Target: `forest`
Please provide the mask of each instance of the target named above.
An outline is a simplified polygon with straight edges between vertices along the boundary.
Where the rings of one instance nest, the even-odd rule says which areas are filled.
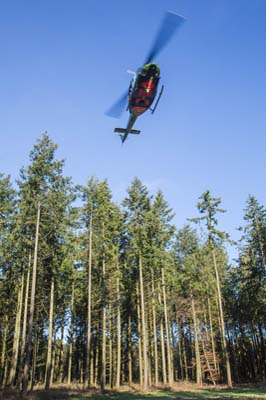
[[[0,385],[26,391],[38,385],[48,389],[55,384],[72,384],[77,382],[85,387],[116,388],[126,385],[138,384],[143,389],[161,384],[171,387],[175,381],[229,385],[259,381],[266,379],[266,209],[252,194],[246,199],[239,243],[234,243],[226,232],[219,230],[219,216],[223,213],[222,200],[207,190],[199,196],[194,215],[188,217],[186,226],[178,227],[173,224],[174,213],[161,191],[152,196],[138,177],[129,184],[126,196],[120,205],[113,201],[108,181],[89,176],[86,186],[74,184],[71,177],[64,176],[64,160],[57,160],[57,146],[45,132],[30,152],[28,166],[21,168],[18,179],[14,182],[4,172],[0,172]],[[237,247],[237,258],[230,262],[227,251],[229,244]]]

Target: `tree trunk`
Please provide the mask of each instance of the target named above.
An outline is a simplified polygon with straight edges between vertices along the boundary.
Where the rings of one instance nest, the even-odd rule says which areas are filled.
[[[172,383],[173,385],[173,378],[172,361],[171,352],[170,337],[169,330],[168,317],[166,299],[165,281],[164,274],[164,269],[162,266],[161,273],[162,281],[163,301],[164,313],[165,327],[166,337],[167,357],[167,361],[168,381],[171,387]]]
[[[59,379],[58,378],[60,384],[61,383],[63,382],[64,374],[64,367],[63,363],[64,355],[64,339],[65,321],[65,309],[64,309],[62,314],[62,318],[61,335],[60,342],[59,359],[58,363]]]
[[[72,289],[71,304],[71,308],[70,312],[71,312],[70,332],[69,354],[68,357],[68,374],[67,383],[70,384],[72,379],[71,375],[72,367],[72,357],[73,353],[74,327],[74,307],[75,289],[74,280],[73,278],[72,285]]]
[[[208,296],[207,300],[208,306],[208,311],[210,327],[210,332],[212,347],[213,357],[215,368],[218,372],[218,367],[216,353],[215,341],[213,328],[212,315],[211,308],[210,299]]]
[[[45,390],[49,389],[50,385],[51,371],[52,349],[53,326],[53,319],[54,299],[54,278],[53,275],[51,279],[50,300],[49,319],[48,338],[47,357],[46,361],[45,382]]]
[[[33,264],[32,279],[31,292],[30,309],[28,327],[28,332],[27,336],[25,349],[26,353],[26,359],[24,369],[24,373],[22,385],[22,391],[24,395],[27,392],[29,377],[30,364],[33,345],[32,340],[33,327],[33,323],[35,304],[36,277],[37,273],[38,248],[39,233],[40,217],[40,202],[38,202],[37,213],[36,227],[35,238],[34,259]]]
[[[54,380],[55,365],[56,355],[56,348],[55,345],[53,349],[53,346],[52,345],[52,352],[51,364],[50,381],[50,387],[53,384]],[[56,331],[54,326],[53,331],[53,343],[57,344],[56,343]]]
[[[37,331],[36,335],[33,348],[32,366],[30,373],[30,390],[34,390],[33,389],[35,383],[35,379],[36,363],[38,348],[39,334]]]
[[[145,306],[144,299],[144,291],[143,278],[142,263],[142,259],[140,255],[139,257],[139,273],[140,289],[141,311],[141,320],[142,334],[143,356],[143,390],[147,390],[148,386],[148,366],[147,347],[146,326]]]
[[[21,324],[22,306],[22,302],[24,287],[24,273],[22,273],[21,280],[21,284],[18,289],[17,308],[15,326],[12,354],[11,367],[8,382],[9,385],[14,386],[15,379],[17,367],[18,357],[19,348],[20,330]]]
[[[120,304],[120,281],[118,277],[117,280],[116,284],[117,288],[117,356],[116,365],[117,363],[116,374],[116,389],[119,389],[120,385],[121,365],[121,323]]]
[[[191,293],[191,301],[192,313],[194,332],[195,354],[196,362],[196,382],[198,385],[202,385],[202,376],[201,367],[200,354],[198,337],[198,333],[197,320],[195,308],[194,300],[192,292]]]
[[[162,374],[163,384],[165,384],[167,383],[166,370],[166,362],[165,351],[164,334],[162,318],[160,316],[160,335],[161,351],[162,369]],[[161,306],[161,294],[160,292],[161,288],[159,286],[158,291],[159,295],[158,296],[159,305]]]
[[[106,380],[106,299],[105,268],[105,262],[103,259],[102,268],[102,277],[103,281],[102,288],[102,336],[102,344],[101,363],[101,390],[105,390]]]
[[[6,365],[6,349],[7,341],[8,323],[8,314],[5,314],[4,319],[4,323],[2,341],[1,360],[0,369],[1,377],[0,375],[1,381],[1,387],[4,387],[5,385],[5,373],[4,373]]]
[[[132,350],[131,333],[131,317],[129,314],[128,319],[128,384],[131,385],[132,385]]]
[[[139,290],[139,286],[137,283],[137,308],[138,326],[138,346],[139,364],[139,382],[140,386],[143,386],[143,367],[142,348],[141,327],[141,322],[140,301]]]
[[[158,386],[159,381],[158,374],[158,358],[157,339],[156,320],[156,316],[155,297],[154,276],[153,273],[152,276],[152,313],[153,331],[153,335],[154,355],[154,374],[155,372],[154,380],[155,386]]]
[[[28,307],[29,289],[30,281],[31,261],[31,251],[29,254],[28,268],[27,273],[26,286],[25,293],[23,319],[23,323],[21,341],[20,361],[19,362],[19,372],[17,385],[17,389],[20,390],[23,376],[23,371],[24,357],[26,341],[26,333],[27,323]]]
[[[113,336],[112,332],[113,328],[112,325],[113,309],[112,304],[110,301],[109,310],[109,385],[111,389],[113,386]]]
[[[218,296],[219,312],[221,321],[221,325],[222,343],[223,350],[226,367],[226,369],[227,383],[228,387],[232,387],[231,371],[230,366],[229,356],[227,346],[225,332],[224,319],[222,301],[219,275],[216,260],[216,256],[215,251],[213,248],[212,253],[216,279],[217,290]]]
[[[91,213],[89,224],[89,258],[88,262],[87,279],[87,294],[88,298],[87,311],[87,332],[86,353],[86,363],[85,368],[84,387],[88,389],[89,383],[89,371],[90,363],[91,341],[91,288],[92,282],[91,278],[92,270],[92,239],[93,227],[92,222],[93,222],[92,218],[92,214]]]

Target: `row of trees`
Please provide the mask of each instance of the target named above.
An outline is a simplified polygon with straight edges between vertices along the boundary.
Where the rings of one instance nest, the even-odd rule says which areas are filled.
[[[266,264],[266,211],[253,196],[249,197],[246,205],[238,258],[234,265],[229,265],[224,244],[229,240],[228,235],[218,230],[217,216],[225,210],[220,208],[221,199],[212,197],[209,190],[202,194],[197,205],[199,216],[178,230],[173,224],[173,212],[160,191],[153,197],[137,177],[133,180],[121,205],[114,204],[108,182],[91,178],[86,186],[74,186],[70,179],[63,175],[63,162],[56,159],[56,146],[45,133],[30,154],[30,165],[22,170],[15,190],[8,176],[0,174],[0,382],[2,386],[16,387],[24,391],[37,384],[67,383],[80,382],[86,387],[99,385],[103,389],[107,386],[119,388],[121,384],[139,383],[143,388],[161,383],[171,385],[177,380],[231,384],[266,377],[266,318],[265,296]],[[195,224],[201,224],[204,233],[199,236]],[[78,197],[83,201],[81,206],[76,206]]]

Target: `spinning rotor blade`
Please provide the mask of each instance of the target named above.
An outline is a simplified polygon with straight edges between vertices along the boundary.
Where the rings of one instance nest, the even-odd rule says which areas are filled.
[[[126,106],[127,99],[128,95],[128,91],[126,91],[106,112],[105,114],[112,117],[117,118],[119,118],[124,110],[125,110]]]
[[[182,24],[185,20],[184,18],[176,14],[169,12],[168,11],[165,15],[150,52],[149,52],[144,64],[147,64],[154,60],[154,59],[159,53],[166,45],[173,35]]]

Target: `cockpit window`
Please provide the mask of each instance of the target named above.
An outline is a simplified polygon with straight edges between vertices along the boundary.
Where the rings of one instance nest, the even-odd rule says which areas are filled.
[[[142,68],[140,69],[140,73],[142,76],[146,76],[148,71],[146,69]]]

